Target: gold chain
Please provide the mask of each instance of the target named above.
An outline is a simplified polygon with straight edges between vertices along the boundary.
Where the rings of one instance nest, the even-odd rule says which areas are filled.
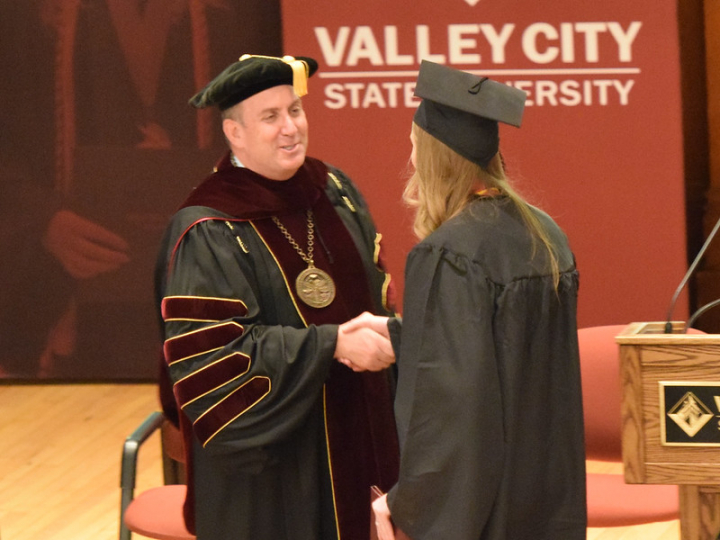
[[[272,216],[273,223],[274,222],[291,245],[301,257],[305,263],[307,263],[309,267],[314,267],[313,253],[314,249],[314,223],[312,210],[308,209],[307,212],[307,226],[308,230],[307,235],[307,254],[305,254],[292,236],[276,216]]]

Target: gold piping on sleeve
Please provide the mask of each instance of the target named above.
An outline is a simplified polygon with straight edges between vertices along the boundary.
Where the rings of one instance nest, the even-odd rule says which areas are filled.
[[[168,362],[168,366],[172,366],[185,361],[207,354],[215,352],[222,349],[222,347],[218,347],[216,348],[199,352],[195,354],[184,357],[174,361]]]
[[[384,271],[379,264],[379,260],[381,248],[382,234],[377,232],[374,242],[374,246],[373,261],[379,271],[383,272],[385,277],[382,287],[382,306],[388,311],[390,311],[388,304],[387,292],[391,282],[391,277],[390,273]]]
[[[391,276],[389,273],[385,273],[385,278],[382,287],[382,304],[386,311],[391,311],[391,307],[388,304],[388,289],[391,283]]]
[[[347,196],[343,195],[342,197],[344,201],[350,210],[354,213],[356,212],[356,208]]]
[[[206,319],[186,318],[168,318],[163,320],[166,322],[189,322],[210,323],[215,323],[220,321],[217,319]]]
[[[379,257],[381,249],[382,234],[377,232],[375,238],[374,242],[374,246],[373,261],[375,265],[378,265],[379,261]]]
[[[181,299],[188,298],[193,299],[212,300],[216,300],[226,302],[233,302],[242,304],[247,309],[247,305],[242,300],[233,298],[217,297],[207,296],[185,295],[169,295],[164,297],[164,299]]]
[[[234,381],[248,373],[252,364],[252,360],[248,355],[241,353],[233,353],[223,357],[187,375],[176,382],[174,386],[193,377],[199,373],[220,362],[236,354],[240,354],[248,358],[249,361],[247,369],[220,385],[188,401],[181,406],[181,410],[190,404],[220,388]]]
[[[337,177],[331,172],[328,172],[328,176],[332,179],[336,186],[338,190],[342,190],[343,188],[342,184],[341,183]]]
[[[248,308],[244,301],[238,299],[215,297],[210,297],[190,295],[171,295],[163,297],[163,301],[170,299],[195,299],[236,303],[240,304],[247,312]],[[182,318],[166,318],[168,319],[162,319],[166,322],[177,321],[204,322],[220,322],[220,319],[204,319]]]
[[[226,220],[225,223],[227,227],[231,230],[237,241],[240,247],[244,253],[248,254],[249,252],[248,248],[242,240],[240,236],[235,230],[233,226],[230,222]]]
[[[328,171],[328,176],[332,179],[340,193],[343,200],[348,208],[354,213],[356,212],[356,208],[348,197],[342,194],[344,191],[343,185],[333,172]]]
[[[221,431],[231,423],[250,410],[267,396],[271,392],[272,384],[270,378],[262,376],[256,376],[248,380],[214,406],[210,408],[197,418],[193,424],[197,423],[202,418],[218,405],[248,384],[257,379],[264,379],[268,381],[268,390],[254,402],[240,413],[228,421],[202,443],[203,448]]]
[[[244,333],[244,327],[236,322],[228,322],[218,325],[211,325],[182,334],[179,334],[165,340],[165,343],[183,338],[190,335],[202,332],[206,332],[210,329],[230,325],[239,327]],[[180,362],[222,349],[224,347],[220,346],[215,348],[199,352],[173,361],[168,363],[169,366],[174,365]]]

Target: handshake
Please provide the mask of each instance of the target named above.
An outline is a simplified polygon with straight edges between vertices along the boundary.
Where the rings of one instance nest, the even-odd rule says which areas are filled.
[[[379,371],[388,367],[395,363],[395,356],[389,335],[388,324],[388,317],[373,315],[367,311],[357,317],[339,326],[336,347],[334,356],[340,362],[356,372],[365,371]]]

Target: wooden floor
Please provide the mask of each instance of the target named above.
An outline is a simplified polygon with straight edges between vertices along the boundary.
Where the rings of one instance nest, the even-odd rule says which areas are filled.
[[[144,384],[109,385],[105,384],[60,385],[0,385],[0,539],[5,540],[109,540],[118,538],[120,457],[124,439],[149,413],[158,407],[155,386]],[[679,523],[674,521],[631,527],[588,530],[587,540],[679,540]],[[162,482],[159,441],[156,434],[144,445],[140,456],[139,491]],[[595,470],[603,468],[602,464],[590,464]]]
[[[87,384],[83,385],[0,385],[0,532],[2,540],[106,540],[118,538],[120,461],[124,438],[150,413],[158,407],[155,386],[144,384],[121,385]],[[141,450],[138,488],[143,489],[161,482],[159,438],[154,434]]]

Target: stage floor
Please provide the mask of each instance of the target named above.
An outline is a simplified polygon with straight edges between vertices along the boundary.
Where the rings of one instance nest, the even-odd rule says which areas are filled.
[[[149,413],[158,408],[157,389],[152,384],[0,384],[0,537],[4,540],[110,540],[118,538],[120,489],[120,460],[124,439]],[[680,538],[678,520],[632,527],[588,530],[588,540],[676,540]],[[141,449],[137,489],[141,491],[162,482],[159,436],[155,433]],[[590,463],[589,468],[599,472],[608,467],[604,464]]]

